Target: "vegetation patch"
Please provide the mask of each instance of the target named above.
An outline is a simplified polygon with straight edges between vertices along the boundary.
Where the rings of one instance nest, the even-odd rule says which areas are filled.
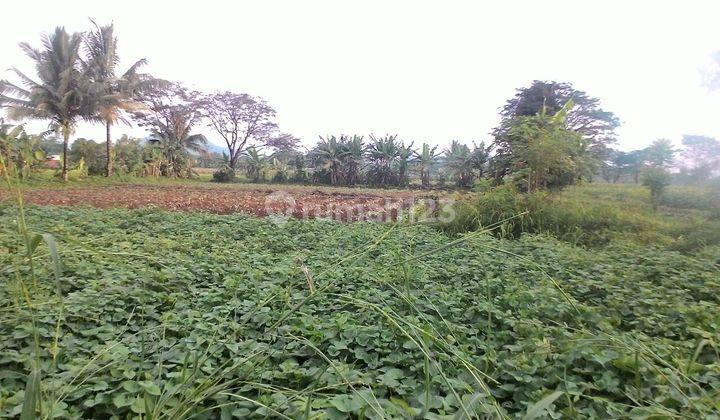
[[[18,215],[12,206],[0,206],[0,310],[0,417],[14,417],[30,410],[23,402],[36,401],[42,416],[78,418],[276,417],[304,418],[473,417],[702,417],[717,414],[720,398],[719,317],[720,271],[713,259],[620,244],[590,251],[542,236],[523,236],[517,240],[497,239],[478,231],[453,240],[426,226],[291,220],[281,225],[247,216],[112,209],[29,208],[26,220],[35,232],[52,232],[51,241],[32,240],[32,253],[16,233]]]

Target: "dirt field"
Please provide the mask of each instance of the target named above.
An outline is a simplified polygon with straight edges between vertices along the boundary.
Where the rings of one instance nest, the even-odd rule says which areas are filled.
[[[326,218],[347,221],[363,220],[386,221],[396,219],[402,211],[410,208],[420,197],[409,191],[381,191],[370,193],[365,190],[354,192],[340,192],[308,188],[289,188],[285,190],[256,188],[251,189],[227,187],[192,185],[127,185],[78,186],[59,189],[55,188],[31,188],[24,191],[25,201],[30,204],[67,206],[84,205],[101,208],[123,207],[130,208],[157,207],[173,211],[202,211],[221,214],[227,214],[240,212],[261,216],[275,215],[281,217],[291,216],[303,219]],[[7,200],[10,194],[0,189],[0,200]]]

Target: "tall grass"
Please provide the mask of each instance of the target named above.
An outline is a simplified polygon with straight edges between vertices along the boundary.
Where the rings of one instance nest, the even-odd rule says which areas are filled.
[[[720,244],[720,220],[716,198],[710,190],[674,187],[664,199],[664,205],[658,213],[653,212],[647,191],[639,186],[612,184],[587,184],[569,188],[562,192],[553,194],[542,192],[527,194],[520,193],[511,186],[505,185],[458,197],[455,209],[457,216],[453,221],[439,226],[443,231],[454,234],[472,231],[497,222],[510,214],[529,213],[525,217],[508,222],[495,232],[496,236],[515,239],[524,233],[539,233],[548,234],[573,244],[587,246],[600,246],[620,241],[660,247],[689,253]]]

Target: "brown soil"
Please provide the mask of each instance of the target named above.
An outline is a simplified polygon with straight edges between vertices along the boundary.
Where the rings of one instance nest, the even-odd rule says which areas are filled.
[[[24,195],[25,202],[38,205],[50,205],[67,206],[86,205],[99,208],[132,208],[157,207],[172,211],[202,211],[220,214],[245,213],[261,216],[273,215],[288,216],[305,219],[322,218],[331,218],[344,221],[361,220],[387,221],[396,219],[401,211],[409,208],[415,201],[416,197],[409,191],[393,191],[384,196],[379,194],[327,192],[310,189],[294,189],[282,190],[264,189],[210,188],[183,185],[161,186],[133,185],[122,185],[81,187],[72,187],[60,189],[46,188],[36,188],[25,190]],[[7,200],[9,196],[6,191],[0,190],[0,200]]]

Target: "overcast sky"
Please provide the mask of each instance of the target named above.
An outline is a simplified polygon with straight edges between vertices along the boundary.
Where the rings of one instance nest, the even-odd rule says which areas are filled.
[[[398,134],[404,139],[446,145],[453,139],[490,141],[489,131],[496,125],[498,108],[518,89],[537,79],[566,81],[596,97],[624,122],[618,131],[621,149],[639,148],[662,136],[678,142],[682,134],[702,134],[720,137],[720,92],[706,89],[702,80],[714,52],[720,50],[720,1],[504,1],[486,2],[434,1],[204,1],[200,2],[126,1],[110,3],[98,0],[65,2],[32,0],[5,4],[0,33],[0,77],[12,77],[5,69],[13,65],[31,74],[33,67],[17,46],[23,40],[39,46],[40,34],[61,25],[72,31],[88,30],[91,17],[100,23],[115,22],[122,64],[145,56],[150,62],[147,71],[166,79],[180,81],[199,90],[229,90],[261,96],[277,109],[280,128],[301,138],[306,146],[314,143],[318,135],[346,133]],[[103,140],[104,132],[101,127],[81,123],[75,136]],[[117,127],[115,133],[144,134],[137,128]],[[205,131],[216,144],[218,137]]]

